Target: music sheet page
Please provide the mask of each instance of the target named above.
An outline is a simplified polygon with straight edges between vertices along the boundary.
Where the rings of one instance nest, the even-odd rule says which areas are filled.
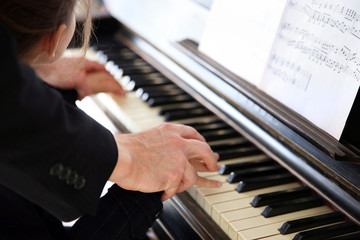
[[[360,26],[359,22],[360,2],[356,0],[331,1],[325,0],[289,0],[279,27],[263,78],[258,87],[300,114],[339,140],[359,87],[360,73],[360,59],[358,54],[360,50]]]
[[[273,41],[275,37],[284,8],[287,0],[214,0],[202,39],[198,49],[234,73],[255,85],[257,85],[261,79]]]
[[[359,22],[360,14],[360,3],[356,0],[345,0],[336,2],[327,0],[259,0],[248,1],[242,0],[215,0],[199,48],[204,53],[218,62],[226,68],[249,82],[301,115],[320,128],[339,140],[358,90],[360,81],[360,26]]]

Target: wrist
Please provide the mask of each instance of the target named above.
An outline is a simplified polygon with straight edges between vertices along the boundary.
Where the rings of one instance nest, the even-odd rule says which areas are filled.
[[[130,154],[126,148],[126,144],[124,142],[123,136],[115,135],[114,136],[118,149],[118,157],[117,162],[113,171],[111,175],[110,176],[109,181],[116,183],[116,184],[125,189],[129,189],[130,191],[130,187],[133,191],[134,186],[132,186],[131,180],[133,179],[134,169],[133,165],[134,165]]]

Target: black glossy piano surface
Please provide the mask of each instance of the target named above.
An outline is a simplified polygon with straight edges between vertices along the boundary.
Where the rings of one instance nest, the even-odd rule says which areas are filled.
[[[115,17],[99,21],[97,40],[93,42],[93,49],[98,52],[97,57],[107,61],[110,69],[123,75],[120,81],[129,92],[126,100],[103,94],[93,97],[119,128],[126,132],[137,132],[164,122],[181,123],[191,125],[204,135],[214,150],[220,153],[220,159],[224,166],[220,173],[199,173],[203,176],[224,181],[222,189],[210,189],[194,187],[164,203],[164,212],[153,228],[161,239],[359,239],[360,205],[360,181],[358,177],[360,166],[350,162],[334,160],[333,149],[337,150],[337,143],[330,142],[311,126],[300,129],[304,122],[291,116],[294,122],[288,123],[289,112],[270,103],[245,83],[239,85],[239,80],[196,51],[196,43],[206,18],[207,8],[191,1],[159,1],[155,4],[144,1],[141,7],[129,1],[107,0],[111,14]],[[166,22],[160,20],[172,14],[186,19],[178,22],[173,19]],[[192,25],[183,35],[182,30]],[[183,40],[189,38],[196,41]]]

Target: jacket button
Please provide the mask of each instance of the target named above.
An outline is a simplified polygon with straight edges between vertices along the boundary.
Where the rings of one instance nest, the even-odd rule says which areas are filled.
[[[68,167],[67,167],[63,169],[59,175],[59,179],[62,180],[64,180],[68,178],[71,173],[71,169]]]
[[[80,178],[79,176],[74,185],[75,190],[76,189],[81,189],[85,186],[86,180],[85,181],[84,177],[80,176]]]
[[[70,173],[67,178],[66,181],[67,184],[71,185],[75,184],[75,183],[77,180],[79,176],[78,175],[76,171],[74,171]]]
[[[59,175],[62,171],[63,171],[64,167],[61,163],[60,163],[53,165],[50,169],[50,175],[53,176]]]

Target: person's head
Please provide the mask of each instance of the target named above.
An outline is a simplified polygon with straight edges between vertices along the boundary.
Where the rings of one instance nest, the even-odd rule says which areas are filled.
[[[0,21],[7,25],[12,32],[15,38],[17,46],[18,56],[20,60],[31,65],[51,62],[59,58],[67,47],[73,36],[75,27],[75,9],[79,0],[2,0],[0,8]],[[90,0],[80,0],[86,8],[86,16],[83,27],[84,43],[87,44],[90,33],[91,24],[90,21]]]

